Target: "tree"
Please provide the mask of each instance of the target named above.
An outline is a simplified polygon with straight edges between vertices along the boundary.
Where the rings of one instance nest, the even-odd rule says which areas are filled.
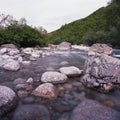
[[[13,18],[11,15],[0,14],[0,28],[4,28],[9,26],[9,25],[17,23],[18,22],[14,19]]]
[[[44,46],[45,44],[45,35],[42,34],[42,33],[28,25],[27,26],[27,22],[25,18],[22,18],[18,21],[14,19],[13,18],[11,15],[7,15],[1,14],[0,19],[1,17],[0,21],[0,25],[2,29],[0,29],[0,46],[1,44],[12,43],[20,47],[32,47],[37,45]]]
[[[34,28],[39,31],[41,34],[46,35],[48,34],[47,30],[41,26],[36,27]]]
[[[27,25],[27,21],[24,17],[22,18],[18,21],[19,26],[20,25]]]

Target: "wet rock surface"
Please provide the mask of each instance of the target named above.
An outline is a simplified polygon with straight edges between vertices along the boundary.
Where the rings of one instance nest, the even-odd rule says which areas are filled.
[[[58,83],[63,83],[67,81],[67,76],[64,74],[57,72],[50,72],[52,71],[43,73],[42,78],[41,76],[41,81],[44,82]]]
[[[53,98],[57,97],[57,90],[55,86],[53,84],[49,83],[46,83],[39,85],[33,92],[32,94],[36,96],[48,98]]]
[[[96,55],[102,55],[100,54],[112,55],[113,53],[113,49],[107,45],[106,44],[96,43],[98,44],[93,44],[90,48],[88,54],[91,55],[89,54],[93,55],[91,54]]]
[[[16,48],[19,50],[19,54],[15,55],[10,55],[5,51],[7,50],[2,50],[2,54],[0,58],[0,60],[7,59],[10,57],[11,59],[19,61],[20,65],[20,69],[17,71],[5,70],[1,65],[0,70],[0,84],[8,87],[12,89],[17,95],[18,99],[18,103],[16,107],[17,108],[10,111],[12,112],[6,112],[1,118],[0,116],[0,120],[26,120],[24,119],[31,120],[64,120],[68,120],[72,119],[73,111],[77,106],[81,104],[86,100],[90,100],[91,99],[95,101],[95,105],[97,100],[102,106],[105,106],[109,107],[111,111],[120,111],[120,103],[119,101],[120,97],[120,92],[119,90],[110,92],[106,94],[100,93],[95,90],[91,91],[93,90],[87,88],[83,86],[81,82],[82,78],[80,76],[68,77],[68,79],[64,82],[58,82],[59,80],[58,79],[56,84],[56,81],[55,84],[51,86],[51,88],[56,88],[56,90],[52,89],[51,89],[53,93],[57,91],[57,95],[55,98],[51,98],[40,96],[36,96],[32,94],[35,89],[40,86],[44,84],[54,84],[52,83],[44,83],[41,81],[42,75],[46,72],[59,72],[60,67],[68,67],[73,66],[78,68],[82,71],[84,64],[85,60],[88,58],[87,53],[87,52],[75,50],[62,51],[45,48],[44,50],[39,48],[31,48],[26,50],[28,51],[24,51],[25,48],[20,49]],[[50,95],[51,91],[47,90],[49,87],[46,87],[44,90],[42,86],[42,91],[48,91],[43,95]],[[111,112],[111,115],[108,114],[108,117],[114,116]],[[93,110],[91,106],[91,111]],[[84,117],[86,117],[87,113],[86,114]],[[103,107],[100,109],[105,108]]]
[[[108,91],[115,88],[117,84],[119,87],[120,79],[120,60],[107,55],[102,55],[98,57],[90,57],[85,63],[84,70],[84,74],[82,82],[88,87],[102,89],[100,90],[107,91]]]
[[[72,77],[79,76],[82,74],[82,70],[79,69],[79,68],[72,66],[68,67],[62,67],[59,69],[61,73],[62,73],[68,76],[68,77]]]
[[[20,69],[20,65],[19,62],[11,59],[8,59],[3,66],[4,69],[7,70],[16,71]]]
[[[89,100],[85,101],[84,101],[77,106],[73,111],[71,115],[71,119],[69,120],[118,120],[120,119],[120,115],[119,112],[116,111],[111,109],[112,108],[109,108],[105,106],[103,106],[99,103],[95,101]]]
[[[24,106],[19,106],[16,110],[14,115],[12,119],[13,120],[50,120],[50,117],[48,109],[44,106],[42,105],[22,105]]]
[[[17,97],[14,91],[11,89],[5,86],[1,86],[0,84],[0,117],[4,115],[15,107],[17,100],[16,102],[17,98],[16,100]]]

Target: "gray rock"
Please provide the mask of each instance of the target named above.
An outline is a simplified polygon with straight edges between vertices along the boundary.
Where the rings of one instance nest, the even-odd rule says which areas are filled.
[[[69,66],[71,67],[61,67],[59,70],[60,72],[70,77],[79,76],[81,75],[82,71],[78,68],[74,66]]]
[[[0,116],[1,116],[8,112],[14,108],[16,104],[16,97],[17,99],[15,92],[11,89],[5,86],[1,86],[0,84]]]
[[[20,69],[20,65],[18,61],[12,59],[8,59],[4,65],[3,66],[3,67],[5,70],[16,71]]]
[[[107,55],[102,55],[98,57],[91,57],[87,60],[86,60],[84,68],[84,74],[82,82],[88,87],[96,88],[96,87],[102,90],[107,91],[108,91],[116,87],[115,85],[118,85],[119,87],[120,81],[120,60]]]
[[[18,48],[13,44],[4,44],[0,46],[3,48],[7,48],[14,49]]]
[[[19,54],[21,52],[17,49],[8,49],[8,55],[13,56]]]
[[[98,44],[94,44],[91,46],[88,53],[91,54],[89,52],[90,52],[94,55],[92,52],[93,52],[97,55],[101,54],[112,55],[113,51],[113,49],[107,45],[106,44],[96,43]]]
[[[28,78],[26,82],[29,84],[33,84],[33,78],[31,77],[32,78]]]
[[[13,81],[13,85],[16,86],[18,84],[25,84],[26,82],[26,80],[22,78],[18,78]]]
[[[0,56],[0,67],[2,67],[4,63],[3,61],[5,60],[1,57],[3,56]]]
[[[68,65],[70,63],[67,61],[63,61],[59,64],[62,65]]]
[[[69,120],[120,120],[120,113],[116,111],[115,110],[108,107],[104,106],[99,103],[95,101],[89,100],[85,100],[87,101],[84,101],[81,103],[76,107],[75,108],[72,113],[71,115],[71,119]]]
[[[29,93],[25,90],[19,90],[17,93],[18,97],[21,98],[27,97]]]
[[[22,61],[22,64],[25,65],[30,65],[31,61]]]
[[[58,83],[63,83],[67,81],[67,76],[65,74],[57,72],[50,72],[52,71],[43,73],[42,78],[41,76],[41,81],[44,82]]]
[[[53,84],[49,83],[45,83],[43,84],[38,86],[32,93],[33,95],[46,98],[53,98],[57,97],[57,90],[55,86]]]
[[[3,48],[1,49],[0,50],[0,54],[3,54],[7,52],[9,50],[7,48]]]
[[[72,48],[71,43],[67,42],[64,42],[60,43],[58,46],[57,44],[57,49],[62,50],[70,50]]]
[[[57,45],[52,44],[48,44],[48,47],[51,49],[56,49],[57,47]]]
[[[34,50],[33,48],[24,48],[22,51],[23,53],[31,55]]]
[[[50,117],[48,109],[44,106],[42,105],[21,105],[23,106],[19,106],[16,110],[15,112],[12,120],[50,120]]]
[[[31,104],[35,102],[35,98],[33,97],[27,97],[23,99],[22,98],[22,103],[25,104]]]
[[[26,90],[27,87],[29,87],[25,84],[18,84],[15,86],[16,90]]]

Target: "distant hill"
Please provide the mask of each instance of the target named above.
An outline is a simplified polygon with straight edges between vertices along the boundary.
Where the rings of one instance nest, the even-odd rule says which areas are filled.
[[[64,25],[59,29],[55,31],[50,33],[48,37],[48,42],[51,43],[57,44],[63,41],[67,41],[72,43],[73,44],[85,44],[90,45],[97,42],[104,43],[108,43],[114,46],[120,46],[120,4],[119,4],[116,2],[111,2],[107,7],[103,7],[99,9],[87,17],[83,19],[78,20],[68,24]]]

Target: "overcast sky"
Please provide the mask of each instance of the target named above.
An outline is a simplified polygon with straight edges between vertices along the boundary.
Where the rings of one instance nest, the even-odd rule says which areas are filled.
[[[23,17],[24,17],[27,19],[27,23],[30,25],[35,26],[43,26],[49,32],[57,29],[63,25],[79,19],[83,18],[87,16],[99,8],[107,5],[107,2],[111,0],[0,0],[0,12],[5,14],[9,14],[13,16],[14,18],[19,19]]]

